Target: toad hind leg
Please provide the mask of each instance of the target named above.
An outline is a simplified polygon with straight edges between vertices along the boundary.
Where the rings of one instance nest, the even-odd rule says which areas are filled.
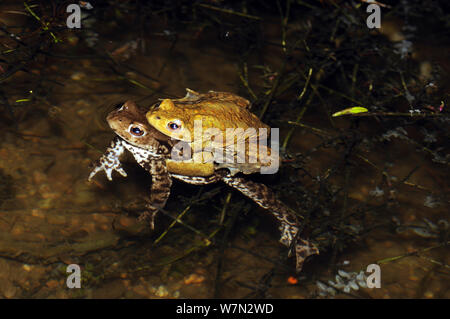
[[[171,177],[167,170],[164,160],[160,159],[153,159],[148,162],[142,165],[142,166],[151,173],[152,179],[152,184],[151,188],[150,201],[147,205],[147,211],[143,213],[139,216],[139,220],[148,220],[150,225],[151,229],[154,229],[154,220],[157,213],[160,209],[164,207],[169,196],[172,183]]]
[[[254,201],[263,208],[270,211],[280,223],[279,229],[281,232],[280,242],[290,248],[293,243],[296,256],[296,271],[300,272],[306,258],[311,255],[319,254],[318,248],[312,243],[298,237],[299,228],[299,224],[298,220],[288,207],[276,198],[274,193],[269,188],[263,184],[257,183],[238,177],[224,176],[223,180],[226,184],[236,189]]]

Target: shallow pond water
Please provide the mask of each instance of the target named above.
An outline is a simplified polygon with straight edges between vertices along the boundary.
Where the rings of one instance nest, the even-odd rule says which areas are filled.
[[[305,86],[284,81],[300,70],[306,75],[309,67],[299,62],[310,53],[296,49],[288,59],[280,40],[284,35],[279,13],[262,10],[258,19],[219,12],[201,6],[196,8],[197,20],[175,27],[170,11],[151,14],[146,22],[134,11],[121,7],[92,18],[88,28],[59,34],[65,41],[41,49],[52,54],[36,54],[22,70],[4,78],[0,96],[5,107],[0,146],[0,296],[6,298],[233,298],[260,297],[285,298],[449,298],[449,253],[448,248],[449,184],[448,162],[436,162],[436,148],[445,157],[448,152],[449,122],[443,118],[442,123],[405,122],[372,117],[358,119],[332,118],[328,115],[352,105],[334,96],[307,95],[309,102],[298,98]],[[309,258],[303,271],[297,276],[293,258],[287,258],[287,249],[280,244],[277,226],[270,214],[224,184],[195,186],[175,181],[170,198],[163,212],[158,215],[154,231],[137,219],[150,190],[151,177],[128,156],[123,162],[128,178],[115,175],[110,183],[102,172],[89,182],[90,165],[105,151],[114,135],[104,119],[121,102],[131,99],[146,108],[161,98],[184,96],[185,88],[233,92],[255,101],[254,110],[257,115],[267,106],[263,120],[272,127],[280,127],[280,143],[287,141],[280,170],[275,176],[256,176],[248,177],[272,188],[281,200],[304,216],[305,234],[319,244],[322,254]],[[365,271],[369,264],[380,264],[382,288],[331,289],[332,285],[353,272]],[[438,43],[417,38],[415,55],[409,63],[420,69],[431,61],[448,72],[449,64]],[[26,12],[22,4],[8,3],[0,5],[0,20],[9,28],[38,28],[31,17],[15,20],[18,11]],[[82,289],[67,289],[67,268],[70,264],[80,265],[82,272]],[[319,82],[325,67],[311,78],[317,87],[328,86],[337,93],[341,89],[339,81]],[[295,14],[289,21],[288,39],[305,27]],[[18,44],[2,33],[3,42],[2,53]],[[12,65],[1,59],[0,70],[4,76]],[[306,104],[301,127],[292,125]],[[183,212],[183,223],[170,227],[174,217]],[[359,87],[351,92],[355,101],[365,94]],[[247,35],[235,26],[248,24]],[[449,88],[444,75],[439,85]],[[394,19],[392,25],[399,30],[401,24]],[[26,43],[31,49],[40,39]],[[41,37],[51,40],[51,34],[44,32]],[[277,82],[277,94],[270,93]],[[399,94],[395,86],[389,94]],[[133,26],[133,18],[142,24]],[[312,40],[307,45],[315,51]],[[210,14],[212,20],[201,17]]]

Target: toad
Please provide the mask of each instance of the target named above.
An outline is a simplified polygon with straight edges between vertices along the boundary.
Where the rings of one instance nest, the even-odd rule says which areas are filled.
[[[160,132],[177,140],[188,142],[193,152],[193,160],[197,162],[212,162],[224,164],[219,167],[227,167],[233,175],[239,172],[249,174],[260,171],[264,173],[264,169],[273,173],[277,171],[279,160],[278,154],[268,147],[266,142],[270,130],[269,126],[260,121],[258,117],[249,111],[250,105],[249,101],[233,93],[209,91],[210,92],[202,94],[186,88],[187,92],[185,97],[178,99],[164,99],[155,105],[147,112],[146,116],[149,123]]]
[[[105,171],[107,178],[112,181],[112,172],[116,171],[123,176],[127,176],[121,165],[120,158],[126,148],[139,164],[152,175],[152,183],[148,211],[141,215],[141,219],[149,219],[152,228],[155,215],[159,209],[163,208],[170,194],[170,190],[173,178],[192,184],[207,184],[222,181],[226,184],[236,189],[272,214],[278,220],[281,233],[280,242],[291,249],[296,254],[296,270],[300,271],[305,260],[308,256],[319,253],[317,247],[308,241],[299,237],[299,222],[295,213],[283,203],[277,199],[274,193],[264,184],[254,182],[238,176],[232,176],[226,168],[217,168],[208,163],[190,163],[194,165],[204,165],[214,169],[209,176],[191,176],[174,173],[170,166],[166,165],[166,161],[170,161],[171,151],[175,144],[180,141],[174,141],[148,124],[143,111],[138,108],[134,102],[128,100],[118,109],[111,112],[107,117],[108,124],[117,135],[105,153],[97,162],[89,177],[90,181],[99,171]]]

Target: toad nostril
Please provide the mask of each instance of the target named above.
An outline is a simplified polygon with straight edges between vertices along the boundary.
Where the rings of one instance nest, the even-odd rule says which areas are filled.
[[[158,120],[162,119],[158,116],[154,117]]]

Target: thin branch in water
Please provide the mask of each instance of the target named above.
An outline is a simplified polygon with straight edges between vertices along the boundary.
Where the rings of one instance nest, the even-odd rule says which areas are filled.
[[[200,3],[198,4],[194,4],[197,6],[202,7],[213,10],[225,13],[239,16],[244,17],[250,19],[258,20],[262,20],[260,17],[247,14],[227,9],[221,8],[206,4]]]

